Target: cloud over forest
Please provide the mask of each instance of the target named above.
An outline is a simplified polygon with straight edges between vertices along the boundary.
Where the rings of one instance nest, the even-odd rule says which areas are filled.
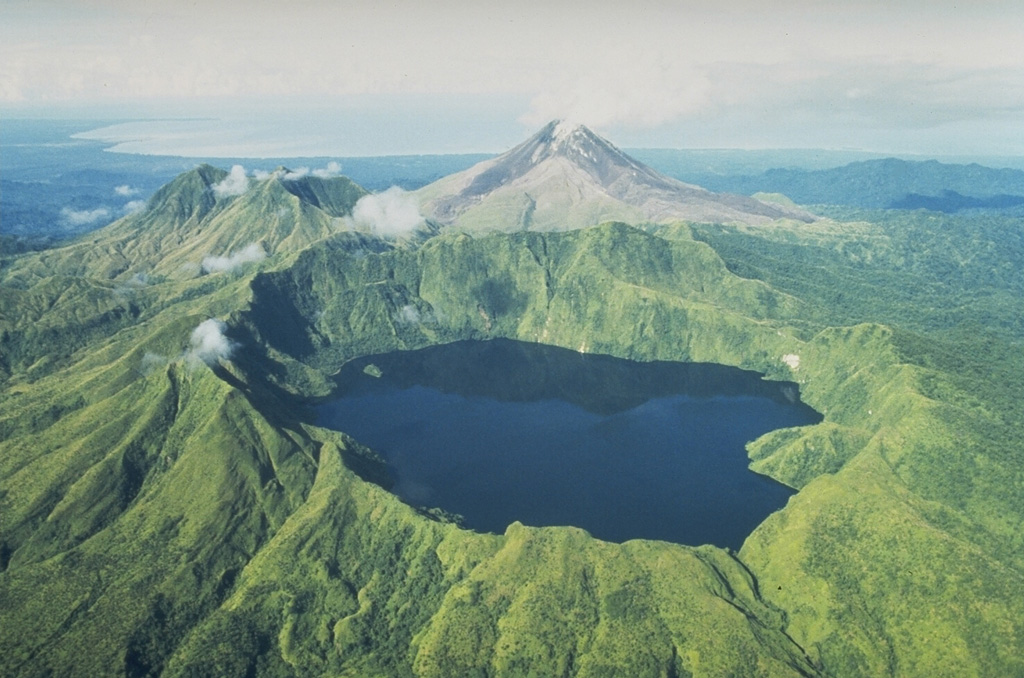
[[[109,220],[112,216],[111,210],[106,207],[101,207],[90,210],[78,210],[66,207],[61,210],[61,222],[67,226],[76,227],[90,225],[105,220]]]
[[[197,366],[200,362],[211,366],[221,360],[229,359],[237,347],[236,343],[230,340],[225,333],[227,326],[223,321],[216,319],[208,319],[199,324],[193,331],[190,337],[190,345],[185,355],[186,361],[193,366]]]
[[[240,165],[234,165],[227,176],[223,180],[212,187],[215,194],[219,197],[229,197],[243,194],[248,189],[249,181],[244,168]]]
[[[142,200],[132,200],[125,204],[122,210],[124,214],[133,214],[144,210],[146,206],[146,201]]]
[[[206,273],[225,272],[231,272],[249,263],[257,262],[266,258],[266,253],[259,243],[251,243],[243,249],[232,253],[227,256],[217,256],[211,255],[204,258],[201,264],[202,271]]]
[[[378,236],[391,239],[410,234],[425,221],[420,212],[418,202],[413,195],[396,186],[392,187],[380,193],[366,195],[359,199],[353,209],[352,220],[357,228],[363,228]]]
[[[312,169],[306,166],[299,167],[294,170],[287,170],[280,175],[283,181],[295,181],[310,176],[325,179],[333,178],[339,176],[341,172],[341,165],[336,161],[329,161],[326,166],[322,168]]]
[[[394,318],[395,322],[401,325],[407,325],[434,324],[440,321],[442,317],[440,313],[429,308],[421,312],[414,304],[408,304],[403,306],[395,313]]]
[[[302,179],[310,174],[310,169],[304,166],[293,170],[288,170],[280,174],[281,181],[296,181]]]

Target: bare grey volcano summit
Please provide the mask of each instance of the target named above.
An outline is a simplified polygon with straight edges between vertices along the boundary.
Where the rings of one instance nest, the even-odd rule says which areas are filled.
[[[780,219],[815,220],[814,216],[801,210],[738,195],[715,193],[665,176],[635,160],[586,127],[554,120],[525,142],[502,154],[418,190],[424,215],[442,225],[470,231],[566,230],[588,227],[604,221],[659,222],[679,220],[728,223],[761,224]]]

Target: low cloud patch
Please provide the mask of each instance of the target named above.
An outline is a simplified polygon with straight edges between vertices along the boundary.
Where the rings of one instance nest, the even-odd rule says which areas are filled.
[[[128,185],[120,185],[114,188],[115,194],[122,197],[131,197],[140,194],[141,190],[137,188],[132,187]]]
[[[244,248],[227,256],[208,256],[203,259],[201,265],[201,270],[206,273],[231,272],[247,264],[257,262],[266,258],[266,253],[258,243],[251,243]]]
[[[127,215],[137,213],[145,209],[146,205],[146,201],[140,200],[133,200],[126,203],[122,209],[123,213]]]
[[[269,171],[257,169],[253,171],[253,178],[257,181],[263,181],[270,178],[277,178],[282,181],[288,182],[300,180],[309,176],[316,177],[322,179],[328,179],[340,176],[342,168],[339,162],[330,160],[324,168],[312,169],[307,166],[303,166],[293,169],[286,168]]]
[[[112,213],[110,209],[106,207],[101,207],[90,210],[78,210],[66,207],[61,210],[61,221],[64,225],[72,227],[78,227],[90,225],[103,221],[108,221],[112,218]]]
[[[313,176],[323,179],[335,178],[341,174],[341,164],[335,161],[332,161],[327,164],[325,168],[313,170],[312,172]]]
[[[282,181],[296,181],[309,175],[312,171],[307,167],[300,167],[294,170],[289,170],[282,173],[280,177]]]
[[[183,360],[190,370],[204,365],[212,366],[223,360],[229,360],[240,345],[226,336],[227,324],[220,320],[211,318],[204,321],[194,328],[189,338],[188,348],[177,358]],[[176,360],[158,353],[147,351],[142,357],[138,370],[143,376],[147,376]]]
[[[185,354],[186,362],[194,367],[200,364],[213,365],[222,360],[229,360],[238,345],[225,335],[226,323],[216,319],[208,319],[199,324],[193,331],[190,337],[190,345]]]
[[[366,195],[359,199],[353,209],[351,220],[357,229],[364,229],[383,238],[397,238],[411,233],[425,221],[420,212],[418,202],[413,195],[396,186],[392,187],[380,193]]]
[[[234,165],[226,178],[211,187],[218,197],[226,197],[237,196],[245,193],[248,188],[249,182],[245,169],[240,165]]]
[[[438,323],[440,318],[438,313],[429,309],[422,311],[412,304],[407,304],[399,309],[394,316],[395,322],[401,325],[418,325],[425,324],[430,325]]]
[[[419,324],[421,321],[421,315],[418,309],[412,305],[404,305],[396,315],[396,321],[402,324]]]

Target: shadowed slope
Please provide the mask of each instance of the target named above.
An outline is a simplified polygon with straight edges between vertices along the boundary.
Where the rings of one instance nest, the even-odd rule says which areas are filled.
[[[181,175],[151,197],[146,209],[89,234],[65,246],[20,257],[0,273],[0,377],[31,367],[40,373],[91,339],[147,316],[166,306],[169,300],[203,294],[223,284],[223,274],[249,271],[265,259],[278,260],[330,236],[348,237],[355,246],[375,240],[372,236],[349,233],[345,218],[365,191],[345,177],[325,178],[310,176],[288,181],[284,169],[260,180],[247,179],[226,193],[223,187],[230,174],[205,164]]]

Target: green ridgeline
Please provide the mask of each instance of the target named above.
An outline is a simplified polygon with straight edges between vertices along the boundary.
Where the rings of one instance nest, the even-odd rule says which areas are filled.
[[[992,676],[1024,673],[1023,425],[1019,406],[1004,408],[1019,381],[1012,327],[982,337],[991,351],[962,355],[969,338],[920,326],[895,277],[883,226],[828,224],[741,229],[684,224],[642,230],[618,223],[565,233],[434,237],[418,248],[397,247],[349,233],[329,234],[231,274],[153,278],[133,294],[134,314],[110,317],[117,282],[154,263],[143,255],[122,271],[84,262],[71,285],[43,276],[42,256],[75,259],[74,248],[18,257],[8,272],[22,288],[4,288],[4,386],[0,422],[0,671],[5,675],[528,676]],[[353,357],[462,339],[497,336],[643,360],[695,360],[735,365],[800,382],[803,398],[826,416],[820,425],[771,433],[750,446],[754,467],[801,490],[752,534],[739,553],[654,542],[603,543],[577,529],[510,526],[503,536],[469,532],[392,496],[379,458],[344,435],[313,426],[306,404],[329,393],[332,374]],[[207,317],[223,318],[234,352],[204,363],[189,336]],[[816,290],[840,288],[861,300],[832,311]],[[1000,278],[987,298],[999,311],[1012,307]],[[936,291],[936,307],[972,289]],[[216,203],[203,218],[175,207],[174,214],[209,225]],[[800,256],[773,256],[783,244]],[[25,328],[36,317],[48,331]]]

